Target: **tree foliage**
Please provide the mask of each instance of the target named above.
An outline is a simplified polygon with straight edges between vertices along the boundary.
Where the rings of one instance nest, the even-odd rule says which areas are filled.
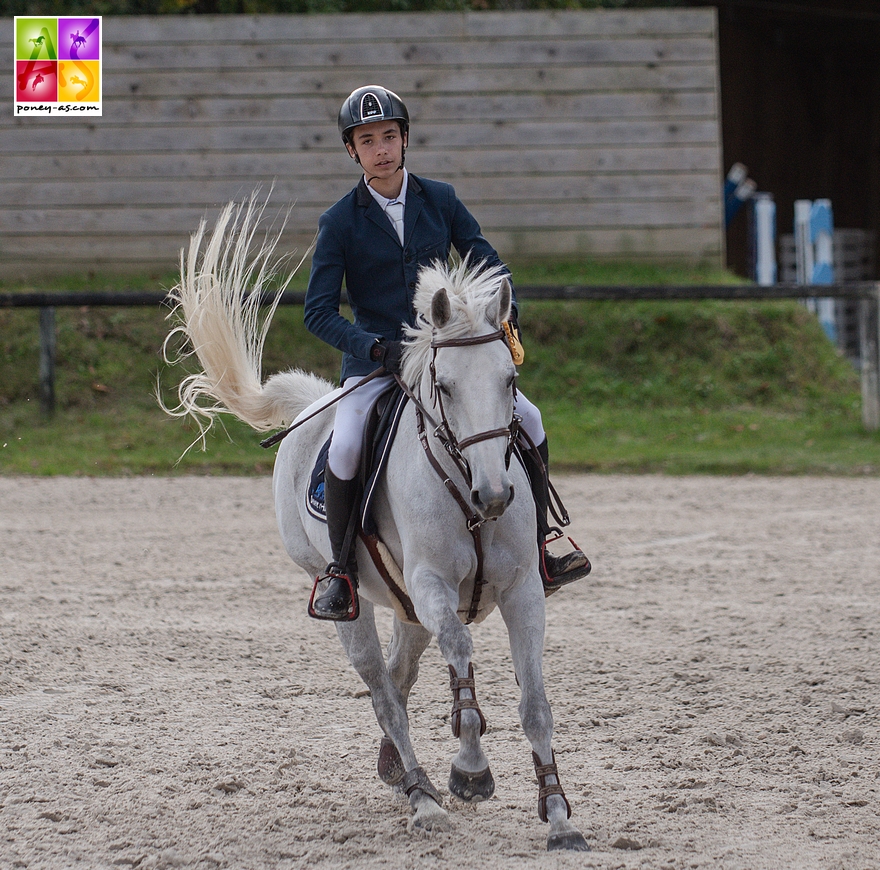
[[[471,11],[490,10],[513,11],[530,10],[667,7],[693,5],[686,0],[0,0],[0,12],[4,15],[144,15],[167,14],[261,14],[276,13],[289,14],[366,12],[449,11]]]

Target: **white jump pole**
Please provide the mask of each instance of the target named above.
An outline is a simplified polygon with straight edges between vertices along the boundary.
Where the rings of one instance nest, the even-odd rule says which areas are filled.
[[[827,199],[813,200],[796,200],[795,205],[794,230],[796,261],[796,279],[798,283],[808,285],[824,285],[833,283],[834,276],[833,261],[833,221],[831,201]],[[806,299],[806,308],[816,314],[828,338],[836,344],[837,334],[836,309],[834,300],[829,298]]]
[[[776,209],[772,194],[759,192],[752,196],[752,225],[754,252],[754,273],[753,278],[759,286],[769,286],[777,283],[776,236]]]

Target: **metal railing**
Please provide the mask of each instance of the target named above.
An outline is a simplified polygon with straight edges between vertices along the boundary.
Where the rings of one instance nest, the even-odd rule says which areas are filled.
[[[880,282],[854,282],[834,285],[812,286],[785,284],[762,286],[752,284],[728,285],[581,286],[517,285],[516,292],[519,299],[554,300],[617,300],[624,301],[647,300],[762,300],[824,298],[859,299],[860,364],[863,424],[868,431],[880,430]],[[167,295],[159,291],[134,291],[130,292],[44,292],[0,293],[0,308],[40,308],[40,402],[43,414],[52,415],[55,403],[54,373],[55,369],[55,308],[70,306],[158,306],[167,303]],[[305,293],[286,290],[281,299],[281,305],[303,305]]]

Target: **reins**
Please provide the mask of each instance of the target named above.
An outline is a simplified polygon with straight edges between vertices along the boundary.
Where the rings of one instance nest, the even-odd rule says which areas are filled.
[[[304,418],[298,420],[286,428],[261,441],[260,446],[264,448],[268,448],[278,443],[297,428],[329,408],[354,391],[377,377],[388,373],[384,367],[380,367],[366,376],[362,379]]]
[[[527,447],[530,454],[537,459],[536,467],[542,469],[542,485],[546,488],[548,497],[547,507],[554,520],[561,526],[565,527],[571,524],[570,517],[562,500],[551,480],[534,442],[524,429],[520,429],[518,436],[517,453],[522,465],[523,448]],[[562,531],[557,527],[552,527],[544,520],[545,527],[541,529],[547,537],[552,533],[561,535]],[[539,523],[543,521],[539,518]]]
[[[464,497],[454,481],[448,476],[430,448],[422,410],[416,407],[416,415],[418,436],[430,465],[441,479],[448,492],[452,495],[465,517],[467,528],[472,537],[477,561],[472,596],[465,623],[470,624],[477,614],[485,581],[483,569],[484,555],[482,543],[481,528],[484,522]]]

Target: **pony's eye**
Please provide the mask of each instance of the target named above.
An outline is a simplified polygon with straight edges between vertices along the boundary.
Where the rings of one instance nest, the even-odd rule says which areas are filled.
[[[438,381],[437,384],[437,388],[439,392],[448,397],[451,395],[450,391],[446,384]]]

